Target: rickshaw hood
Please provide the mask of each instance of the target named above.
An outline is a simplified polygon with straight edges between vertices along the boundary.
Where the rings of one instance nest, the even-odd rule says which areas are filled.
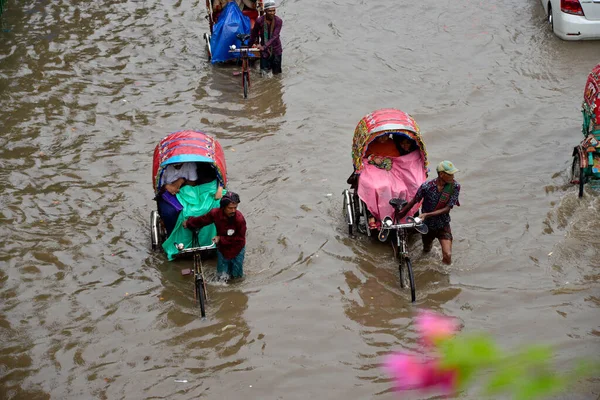
[[[224,152],[218,141],[214,138],[204,133],[196,131],[179,131],[171,134],[162,139],[154,149],[152,178],[155,194],[160,189],[159,185],[163,172],[167,165],[185,162],[207,162],[212,163],[216,170],[217,178],[224,188],[227,184],[227,176]]]
[[[423,159],[423,166],[426,171],[428,163],[424,141],[423,143],[419,128],[415,120],[408,114],[396,109],[387,108],[375,111],[367,115],[360,120],[354,132],[352,155],[355,172],[359,175],[363,168],[363,160],[369,144],[378,137],[386,133],[393,134],[401,134],[407,136],[416,142]]]

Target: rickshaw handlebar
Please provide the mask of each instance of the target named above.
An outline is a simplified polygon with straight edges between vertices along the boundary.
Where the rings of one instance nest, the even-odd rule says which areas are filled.
[[[404,229],[415,228],[415,227],[423,225],[423,223],[416,223],[411,223],[399,224],[391,225],[387,226],[383,225],[381,227],[382,230],[389,230]]]
[[[232,49],[228,50],[229,53],[233,53],[237,54],[242,53],[250,53],[259,54],[260,52],[261,51],[257,48],[244,47],[240,48]]]
[[[210,250],[216,248],[216,244],[212,243],[211,245],[206,246],[194,247],[186,249],[179,249],[178,247],[179,253],[179,254],[194,253],[200,251]],[[177,245],[175,242],[175,246],[177,247]]]

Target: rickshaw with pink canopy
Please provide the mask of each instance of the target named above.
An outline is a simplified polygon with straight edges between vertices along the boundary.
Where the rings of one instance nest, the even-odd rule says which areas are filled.
[[[352,148],[352,157],[354,172],[348,180],[351,187],[343,192],[344,213],[349,232],[352,236],[354,229],[371,237],[372,231],[381,227],[381,221],[387,216],[393,216],[395,206],[389,202],[393,199],[409,200],[413,198],[421,184],[426,181],[428,172],[427,152],[417,123],[409,114],[396,109],[380,109],[369,114],[361,119],[355,129]],[[417,204],[407,215],[415,216],[421,204]]]
[[[410,115],[395,109],[380,109],[367,115],[360,120],[354,132],[352,151],[354,171],[348,180],[351,187],[343,191],[343,211],[349,234],[352,235],[355,229],[371,237],[374,231],[379,231],[378,235],[379,241],[387,241],[390,232],[394,232],[394,238],[391,242],[398,264],[401,289],[409,286],[412,302],[416,301],[416,288],[407,239],[410,232],[427,233],[428,228],[418,216],[420,203],[415,204],[405,217],[401,217],[400,211],[416,194],[420,186],[426,181],[428,173],[427,153],[417,123]]]

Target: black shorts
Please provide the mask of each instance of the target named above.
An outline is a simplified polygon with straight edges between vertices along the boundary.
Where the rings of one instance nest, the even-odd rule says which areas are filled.
[[[282,71],[282,55],[274,55],[268,58],[261,58],[260,62],[260,66],[261,70],[267,71],[271,70],[274,75],[280,74]]]
[[[450,223],[438,229],[429,229],[428,234],[422,235],[422,239],[424,244],[429,244],[433,242],[435,238],[442,240],[448,240],[453,241],[452,231],[451,233]]]

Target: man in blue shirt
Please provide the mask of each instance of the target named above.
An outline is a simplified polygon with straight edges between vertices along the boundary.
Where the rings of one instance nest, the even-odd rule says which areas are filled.
[[[424,220],[430,231],[425,235],[422,235],[423,245],[423,251],[428,252],[431,250],[434,239],[438,239],[441,245],[443,257],[442,262],[446,264],[451,264],[452,242],[453,239],[450,226],[450,211],[455,205],[460,206],[459,200],[460,184],[454,180],[454,174],[459,171],[452,162],[446,160],[439,163],[436,169],[438,174],[438,178],[423,183],[418,190],[415,196],[400,212],[400,216],[404,216],[414,205],[423,200],[421,208],[422,212],[419,217]]]

